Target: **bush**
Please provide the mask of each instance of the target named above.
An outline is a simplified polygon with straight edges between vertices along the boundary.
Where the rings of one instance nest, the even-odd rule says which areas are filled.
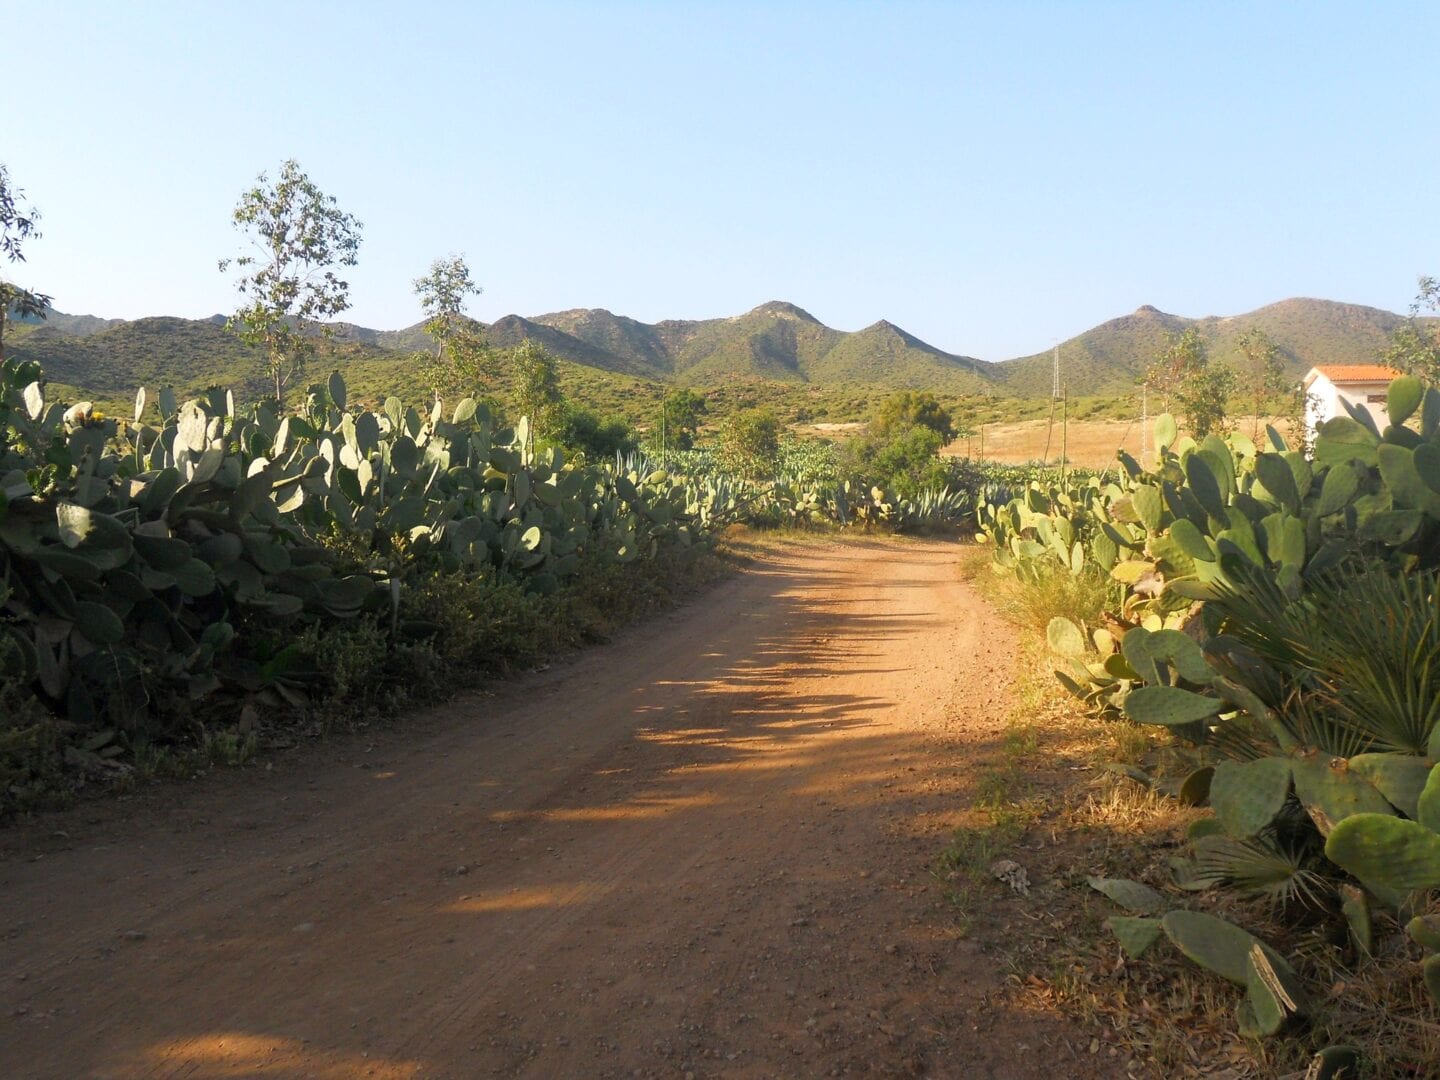
[[[882,438],[915,426],[929,429],[939,436],[942,445],[954,439],[956,432],[951,415],[939,402],[931,392],[907,390],[886,399],[879,407],[870,423],[871,433]]]
[[[946,465],[938,456],[944,438],[932,428],[918,424],[909,424],[890,428],[885,435],[870,435],[849,441],[841,450],[841,470],[848,475],[862,478],[868,483],[880,486],[903,498],[913,498],[922,492],[946,486],[948,473]]]
[[[621,419],[602,419],[589,409],[573,404],[566,404],[561,425],[554,440],[567,449],[584,453],[593,460],[601,460],[634,452],[638,446],[635,432]]]
[[[774,471],[779,451],[780,424],[775,415],[767,409],[748,409],[732,416],[722,426],[718,459],[723,469],[750,479],[760,479],[770,476]]]

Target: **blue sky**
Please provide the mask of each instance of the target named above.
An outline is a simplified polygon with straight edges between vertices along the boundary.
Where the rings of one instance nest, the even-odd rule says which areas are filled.
[[[52,294],[60,310],[123,317],[232,311],[236,295],[215,261],[240,249],[228,215],[254,175],[294,156],[317,183],[366,224],[360,263],[351,273],[354,322],[391,329],[420,319],[410,285],[437,255],[462,252],[485,289],[472,311],[483,319],[593,305],[646,320],[734,315],[769,299],[789,299],[841,330],[888,318],[941,348],[995,360],[1031,352],[1146,303],[1184,315],[1235,314],[1290,296],[1317,296],[1404,310],[1420,273],[1440,273],[1438,4],[792,3],[389,4],[352,3],[0,3],[2,25],[30,30],[28,42],[6,41],[1,159],[45,219],[14,279]]]

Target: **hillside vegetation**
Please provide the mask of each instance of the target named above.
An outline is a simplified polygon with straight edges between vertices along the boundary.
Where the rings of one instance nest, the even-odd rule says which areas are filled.
[[[995,399],[1007,402],[1002,411],[1024,408],[1018,400],[1046,397],[1052,384],[1052,351],[997,363],[945,352],[884,319],[855,332],[836,331],[793,304],[775,301],[732,318],[645,323],[600,309],[576,309],[530,317],[507,315],[484,328],[491,343],[504,349],[534,339],[560,360],[562,379],[575,399],[643,426],[671,384],[702,388],[721,409],[767,404],[788,420],[851,420],[865,415],[881,391],[930,389],[962,415],[992,412]],[[1262,329],[1279,347],[1289,376],[1297,377],[1314,364],[1376,361],[1403,317],[1380,309],[1321,300],[1291,299],[1234,317],[1183,318],[1146,306],[1060,344],[1062,376],[1074,397],[1131,396],[1143,370],[1177,333],[1196,326],[1215,360],[1233,360],[1241,334]],[[251,397],[263,393],[262,354],[225,331],[222,317],[199,320],[158,317],[127,321],[51,312],[44,324],[17,325],[12,342],[17,357],[42,363],[53,382],[101,403],[124,403],[137,385],[173,386],[183,396],[220,383]],[[433,347],[421,324],[389,332],[339,322],[314,363],[315,370],[340,369],[360,399],[398,392],[419,403],[428,395],[413,355]]]
[[[1297,298],[1274,303],[1243,315],[1192,319],[1166,313],[1148,305],[1122,317],[1104,323],[1060,344],[1063,377],[1072,388],[1084,387],[1087,393],[1119,392],[1135,387],[1146,365],[1165,347],[1167,338],[1193,326],[1198,329],[1212,358],[1233,361],[1242,335],[1251,330],[1261,330],[1278,345],[1289,375],[1297,379],[1316,364],[1376,363],[1388,348],[1391,335],[1406,320],[1398,314],[1371,307],[1324,300]],[[1006,390],[1020,397],[1047,394],[1052,386],[1052,350],[994,365]]]

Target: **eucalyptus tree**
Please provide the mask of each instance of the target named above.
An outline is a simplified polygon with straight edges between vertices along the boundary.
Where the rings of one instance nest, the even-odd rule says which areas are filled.
[[[284,162],[273,184],[263,172],[252,187],[243,193],[231,217],[235,228],[248,236],[249,248],[241,254],[218,262],[223,273],[233,266],[242,272],[235,284],[243,302],[226,325],[243,341],[266,349],[266,372],[278,405],[283,406],[285,392],[304,372],[306,361],[315,349],[316,332],[327,336],[331,331],[321,323],[349,308],[349,283],[337,275],[337,268],[356,266],[362,225],[354,216],[341,210],[334,197],[323,193],[292,158]]]
[[[468,298],[484,291],[473,280],[463,254],[434,259],[427,274],[412,283],[425,317],[424,328],[435,344],[435,355],[422,365],[427,384],[438,397],[448,394],[474,395],[482,390],[492,390],[497,379],[495,356],[486,339],[483,326],[469,316],[466,309]]]
[[[1278,345],[1261,329],[1253,327],[1241,335],[1237,345],[1241,360],[1238,371],[1238,384],[1253,414],[1251,439],[1258,439],[1262,418],[1275,403],[1277,398],[1291,386],[1286,376],[1283,356]]]
[[[469,268],[463,255],[451,255],[433,261],[427,274],[413,282],[414,291],[420,299],[425,318],[425,332],[436,342],[436,359],[440,360],[458,332],[468,329],[471,321],[466,313],[467,298],[484,290],[472,280]]]

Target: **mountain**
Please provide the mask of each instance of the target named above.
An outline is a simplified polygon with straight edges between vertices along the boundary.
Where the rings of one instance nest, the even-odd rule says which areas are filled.
[[[655,327],[624,316],[618,316],[605,309],[573,309],[539,316],[532,321],[559,331],[620,361],[637,374],[663,379],[673,375],[673,361],[660,331]]]
[[[695,322],[667,321],[656,325],[671,347],[677,379],[689,385],[701,385],[740,378],[754,378],[801,383],[809,381],[807,374],[844,335],[824,325],[807,312],[793,304],[777,301],[763,304],[739,316]]]
[[[811,381],[865,383],[882,374],[886,385],[908,389],[935,389],[937,379],[948,389],[960,392],[978,392],[995,379],[996,365],[970,358],[946,353],[924,342],[886,320],[881,320],[862,330],[846,335],[827,353],[811,373]]]
[[[804,309],[784,301],[771,301],[735,317],[694,321],[669,320],[649,325],[602,310],[580,309],[540,316],[532,321],[562,332],[625,363],[617,370],[701,387],[746,378],[806,384],[856,383],[898,388],[928,387],[959,392],[977,388],[989,366],[973,359],[949,355],[884,320],[852,334],[829,328]],[[594,362],[566,349],[568,343],[554,338],[540,339],[553,351],[582,363]]]
[[[527,339],[535,340],[554,356],[585,366],[642,377],[656,377],[654,372],[624,356],[617,355],[545,323],[508,314],[485,329],[490,344],[502,347],[512,347]]]
[[[90,315],[69,315],[47,307],[45,317],[31,316],[12,317],[17,325],[47,326],[52,329],[83,337],[114,326],[124,321],[119,319],[106,319]]]
[[[21,358],[40,361],[49,380],[73,386],[99,398],[112,399],[133,395],[139,386],[170,385],[201,388],[213,382],[232,381],[236,371],[258,373],[253,388],[249,379],[235,389],[251,391],[261,386],[262,352],[244,344],[224,329],[223,321],[154,317],[128,321],[108,321],[110,325],[80,335],[63,329],[64,320],[20,330],[6,348]]]
[[[567,378],[609,378],[612,389],[642,380],[649,386],[677,383],[707,389],[765,384],[810,387],[922,388],[952,396],[983,392],[1024,397],[1048,396],[1052,383],[1053,350],[994,364],[943,351],[884,319],[853,333],[832,329],[795,304],[773,300],[734,317],[645,323],[601,309],[573,309],[531,317],[507,315],[485,328],[491,343],[505,348],[533,338],[572,369]],[[1170,337],[1193,325],[1204,337],[1214,360],[1234,360],[1242,333],[1263,329],[1279,346],[1292,376],[1320,363],[1373,362],[1404,318],[1379,308],[1297,297],[1231,317],[1184,318],[1146,305],[1061,343],[1062,378],[1073,395],[1094,396],[1129,392]],[[18,355],[43,362],[51,379],[107,400],[117,400],[141,385],[199,389],[213,382],[228,383],[249,394],[263,390],[261,354],[227,333],[222,315],[198,321],[163,317],[124,321],[52,312],[46,322],[17,323],[5,342]],[[392,332],[337,322],[315,367],[338,366],[381,393],[386,379],[401,392],[415,380],[413,353],[433,348],[422,323]]]
[[[1237,361],[1240,337],[1251,328],[1264,331],[1279,347],[1289,375],[1297,378],[1319,363],[1374,363],[1384,352],[1392,332],[1405,321],[1402,316],[1377,308],[1317,299],[1292,298],[1237,316],[1192,319],[1165,313],[1147,305],[1126,316],[1109,321],[1059,344],[1063,378],[1074,392],[1093,394],[1124,392],[1137,385],[1146,366],[1165,346],[1168,337],[1193,326],[1199,330],[1212,360]],[[1053,384],[1053,351],[1047,351],[995,365],[1004,388],[1021,397],[1048,394]]]

